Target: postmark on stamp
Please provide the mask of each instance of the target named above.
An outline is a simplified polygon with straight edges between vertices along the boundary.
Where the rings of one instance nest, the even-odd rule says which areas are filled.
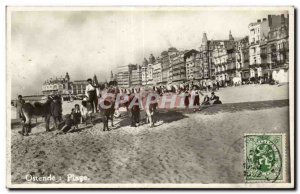
[[[272,134],[265,133],[263,134],[245,134],[244,139],[245,145],[244,150],[245,148],[245,155],[244,159],[245,165],[245,175],[244,173],[245,182],[283,182],[285,179],[285,135],[280,133],[276,134],[272,133]]]

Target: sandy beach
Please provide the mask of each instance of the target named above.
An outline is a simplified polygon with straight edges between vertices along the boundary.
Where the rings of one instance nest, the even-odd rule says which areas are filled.
[[[19,124],[12,125],[11,142],[11,167],[12,183],[29,183],[25,177],[29,174],[33,176],[46,176],[51,175],[62,177],[60,183],[67,182],[67,174],[73,174],[80,176],[86,176],[90,179],[84,183],[243,183],[244,144],[243,137],[244,133],[256,133],[267,132],[289,134],[288,101],[288,94],[287,85],[279,86],[259,85],[249,86],[232,87],[219,90],[215,93],[222,98],[223,104],[204,108],[199,112],[176,110],[160,110],[157,116],[158,120],[154,128],[150,128],[144,121],[145,116],[143,111],[141,125],[137,127],[130,127],[130,120],[125,112],[122,112],[122,117],[114,120],[115,125],[110,132],[102,132],[102,122],[98,119],[96,125],[82,126],[80,131],[62,135],[55,135],[56,131],[46,132],[41,117],[33,130],[33,134],[28,137],[21,136],[16,132],[21,129]],[[78,101],[70,103],[64,103],[64,114],[69,112],[70,108]]]

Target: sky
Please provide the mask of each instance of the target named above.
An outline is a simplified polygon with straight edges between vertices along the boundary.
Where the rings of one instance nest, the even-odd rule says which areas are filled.
[[[16,11],[11,12],[10,46],[11,50],[9,54],[11,60],[8,65],[11,70],[12,96],[22,95],[41,94],[41,87],[46,79],[63,76],[68,72],[72,80],[85,80],[96,74],[99,81],[109,80],[111,70],[116,73],[116,67],[130,63],[141,64],[144,57],[148,59],[151,52],[156,58],[163,51],[171,47],[175,47],[180,50],[191,49],[198,49],[201,43],[202,36],[205,31],[209,39],[228,39],[230,29],[234,38],[240,38],[248,35],[248,25],[258,19],[267,18],[267,14],[279,14],[287,12],[271,11],[219,11],[198,11],[163,10],[155,11],[141,10],[135,11],[126,10],[100,11]]]

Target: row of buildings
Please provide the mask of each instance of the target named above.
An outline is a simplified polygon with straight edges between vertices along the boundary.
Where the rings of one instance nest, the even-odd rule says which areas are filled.
[[[68,71],[65,76],[66,77],[54,78],[56,79],[51,78],[45,81],[42,86],[42,91],[43,95],[50,95],[54,94],[67,95],[74,95],[85,94],[86,84],[87,86],[87,81],[85,80],[75,80],[72,82],[70,81],[70,77],[68,73]],[[97,81],[97,78],[95,74],[94,77],[94,81]]]
[[[218,81],[222,84],[232,82],[233,78],[237,78],[242,81],[251,79],[256,80],[262,79],[265,81],[272,79],[282,82],[287,82],[288,78],[289,52],[289,16],[281,15],[268,15],[268,18],[259,19],[248,26],[249,34],[243,38],[235,39],[230,31],[227,40],[209,40],[206,33],[204,32],[199,50],[194,49],[181,51],[173,47],[167,50],[162,52],[160,56],[155,57],[151,54],[147,60],[145,57],[141,64],[131,64],[118,67],[116,77],[119,87],[126,87],[145,86],[174,84],[192,81],[198,81],[200,84],[208,80],[213,80]]]

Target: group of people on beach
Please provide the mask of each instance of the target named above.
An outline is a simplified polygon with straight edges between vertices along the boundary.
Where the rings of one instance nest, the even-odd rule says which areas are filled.
[[[64,124],[61,128],[58,126],[55,127],[60,130],[59,131],[58,133],[64,133],[69,132],[75,129],[78,129],[78,125],[79,123],[83,123],[88,124],[88,119],[93,125],[92,119],[92,115],[94,112],[98,112],[98,107],[97,109],[98,103],[98,99],[99,93],[97,89],[97,87],[92,84],[92,79],[87,79],[88,84],[86,87],[85,93],[86,97],[82,100],[81,105],[77,104],[74,105],[74,108],[72,108],[70,114],[66,114],[65,117]]]
[[[75,126],[79,123],[85,123],[87,126],[88,120],[93,124],[92,118],[92,114],[100,111],[101,109],[98,99],[103,95],[101,92],[97,91],[97,86],[93,85],[91,79],[88,79],[89,84],[87,85],[86,92],[86,98],[82,99],[81,105],[75,103],[75,107],[72,109],[71,114],[66,116],[67,119],[72,120]],[[195,97],[192,102],[193,102],[193,107],[199,107],[198,108],[199,112],[201,110],[200,106],[205,106],[213,104],[222,104],[218,96],[216,96],[214,92],[211,92],[211,96],[205,95],[195,86],[189,87],[187,84],[186,86],[178,87],[178,90],[175,90],[177,94],[185,93],[184,103],[186,108],[188,108],[191,102],[190,101],[191,96]],[[126,108],[128,108],[128,104],[132,102],[132,96],[142,93],[146,89],[139,87],[131,88],[105,87],[106,92],[116,94],[125,94],[129,96],[127,106],[125,105]],[[133,106],[126,110],[131,114],[131,126],[135,127],[140,121],[140,114],[141,108],[138,106]],[[151,107],[151,111],[148,107],[145,110],[150,119],[151,126],[155,125],[154,124],[154,117],[150,116],[156,114],[157,104]],[[168,89],[163,87],[153,87],[149,89],[160,96],[161,96],[168,92],[173,92],[163,89]],[[114,116],[119,118],[120,114],[118,109],[116,107]],[[70,126],[63,128],[63,132],[68,131],[71,127]],[[200,96],[205,96],[201,104]],[[198,111],[196,108],[194,108],[194,112]]]
[[[132,96],[143,93],[146,90],[150,90],[159,96],[163,96],[165,94],[184,94],[184,104],[187,109],[192,102],[195,113],[197,110],[196,106],[200,112],[200,106],[205,106],[213,104],[220,104],[222,103],[219,98],[214,92],[211,92],[211,97],[202,93],[200,88],[196,85],[183,84],[168,86],[154,86],[145,90],[145,87],[123,88],[112,86],[107,87],[100,91],[99,86],[93,83],[93,79],[88,79],[85,93],[86,97],[81,102],[81,104],[76,104],[71,110],[71,112],[63,117],[62,110],[62,99],[60,95],[47,96],[51,99],[50,114],[44,118],[49,121],[51,117],[53,117],[55,129],[59,129],[59,133],[66,133],[78,128],[78,125],[84,123],[87,125],[89,122],[93,125],[93,113],[101,112],[101,108],[98,100],[102,97],[104,90],[107,93],[126,95],[129,97],[127,102],[123,102],[124,108],[125,106],[132,119],[131,126],[136,126],[136,124],[140,122],[140,113],[141,108],[139,106],[135,105],[129,108],[128,107],[133,100]],[[157,107],[157,103],[154,104],[145,108],[147,117],[150,121],[150,126],[154,126],[154,117]],[[25,101],[23,100],[21,95],[19,95],[17,103],[17,114],[20,119],[21,116],[21,108]],[[117,107],[114,111],[114,116],[118,117],[121,115]],[[204,97],[203,102],[200,101],[200,95]],[[194,99],[190,101],[192,95]]]

